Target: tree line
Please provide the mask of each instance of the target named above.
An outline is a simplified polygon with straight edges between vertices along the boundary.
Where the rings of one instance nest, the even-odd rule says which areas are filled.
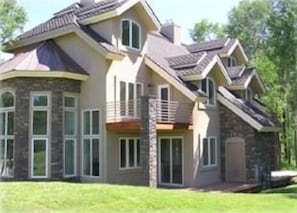
[[[249,66],[256,67],[261,76],[266,88],[266,94],[261,98],[271,112],[276,114],[275,115],[282,126],[282,131],[280,135],[281,151],[281,155],[283,167],[293,167],[297,168],[297,57],[297,0],[242,0],[238,5],[231,9],[228,15],[228,21],[225,25],[214,23],[204,19],[197,23],[190,32],[192,39],[198,42],[223,37],[238,38],[246,51],[250,59]]]

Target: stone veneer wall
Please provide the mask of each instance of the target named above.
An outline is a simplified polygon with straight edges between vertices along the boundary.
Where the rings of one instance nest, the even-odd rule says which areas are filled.
[[[223,180],[225,180],[225,142],[228,138],[235,137],[240,137],[245,140],[246,158],[246,179],[248,183],[262,182],[266,175],[270,174],[270,170],[271,171],[276,168],[276,147],[278,142],[276,133],[262,133],[252,128],[249,124],[244,121],[238,116],[224,106],[220,104],[220,115],[221,137],[221,172]]]
[[[28,179],[30,175],[29,165],[30,157],[29,159],[30,114],[30,92],[51,92],[51,121],[50,128],[51,137],[49,155],[50,153],[51,162],[49,162],[50,170],[50,179],[59,179],[63,178],[63,92],[80,93],[80,81],[67,79],[45,78],[16,78],[14,79],[5,80],[1,82],[1,88],[9,87],[15,90],[15,102],[14,134],[15,138],[14,149],[14,157],[15,169],[14,171],[15,179]]]
[[[145,181],[144,181],[148,186],[153,187],[157,187],[158,182],[157,151],[157,143],[156,120],[156,100],[148,97],[141,97],[141,131],[140,135],[141,139],[140,145],[141,167],[143,170],[143,174]]]

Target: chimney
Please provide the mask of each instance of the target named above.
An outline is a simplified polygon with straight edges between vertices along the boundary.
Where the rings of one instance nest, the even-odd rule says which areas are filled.
[[[162,24],[161,30],[161,34],[162,34],[170,40],[173,44],[177,45],[181,45],[181,27],[177,25],[173,22],[170,22],[163,25]]]

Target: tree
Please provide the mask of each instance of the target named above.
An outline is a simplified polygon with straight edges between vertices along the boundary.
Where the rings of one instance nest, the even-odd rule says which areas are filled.
[[[267,39],[268,30],[267,29],[267,22],[269,18],[272,11],[272,0],[242,0],[238,6],[233,8],[229,13],[228,18],[228,22],[226,31],[229,36],[234,38],[238,38],[243,46],[249,57],[253,56],[259,48],[261,49],[265,43]]]
[[[9,40],[13,37],[14,33],[15,33],[22,30],[27,18],[26,14],[24,10],[21,6],[18,6],[16,0],[0,0],[0,45]]]
[[[200,22],[196,23],[193,30],[190,30],[190,34],[192,39],[197,42],[199,42],[214,39],[224,37],[226,36],[225,29],[225,27],[226,26],[215,23],[217,24],[212,23],[205,19],[202,19]]]

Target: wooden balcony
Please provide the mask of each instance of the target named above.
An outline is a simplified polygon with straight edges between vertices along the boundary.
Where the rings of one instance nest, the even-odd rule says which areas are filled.
[[[109,131],[115,131],[119,132],[126,131],[140,131],[141,109],[141,105],[140,100],[130,100],[132,101],[113,102],[107,103],[106,108],[106,126]],[[193,105],[189,103],[184,103],[176,101],[163,101],[155,99],[156,103],[156,110],[155,112],[157,129],[160,130],[188,129],[192,129],[192,115]]]

